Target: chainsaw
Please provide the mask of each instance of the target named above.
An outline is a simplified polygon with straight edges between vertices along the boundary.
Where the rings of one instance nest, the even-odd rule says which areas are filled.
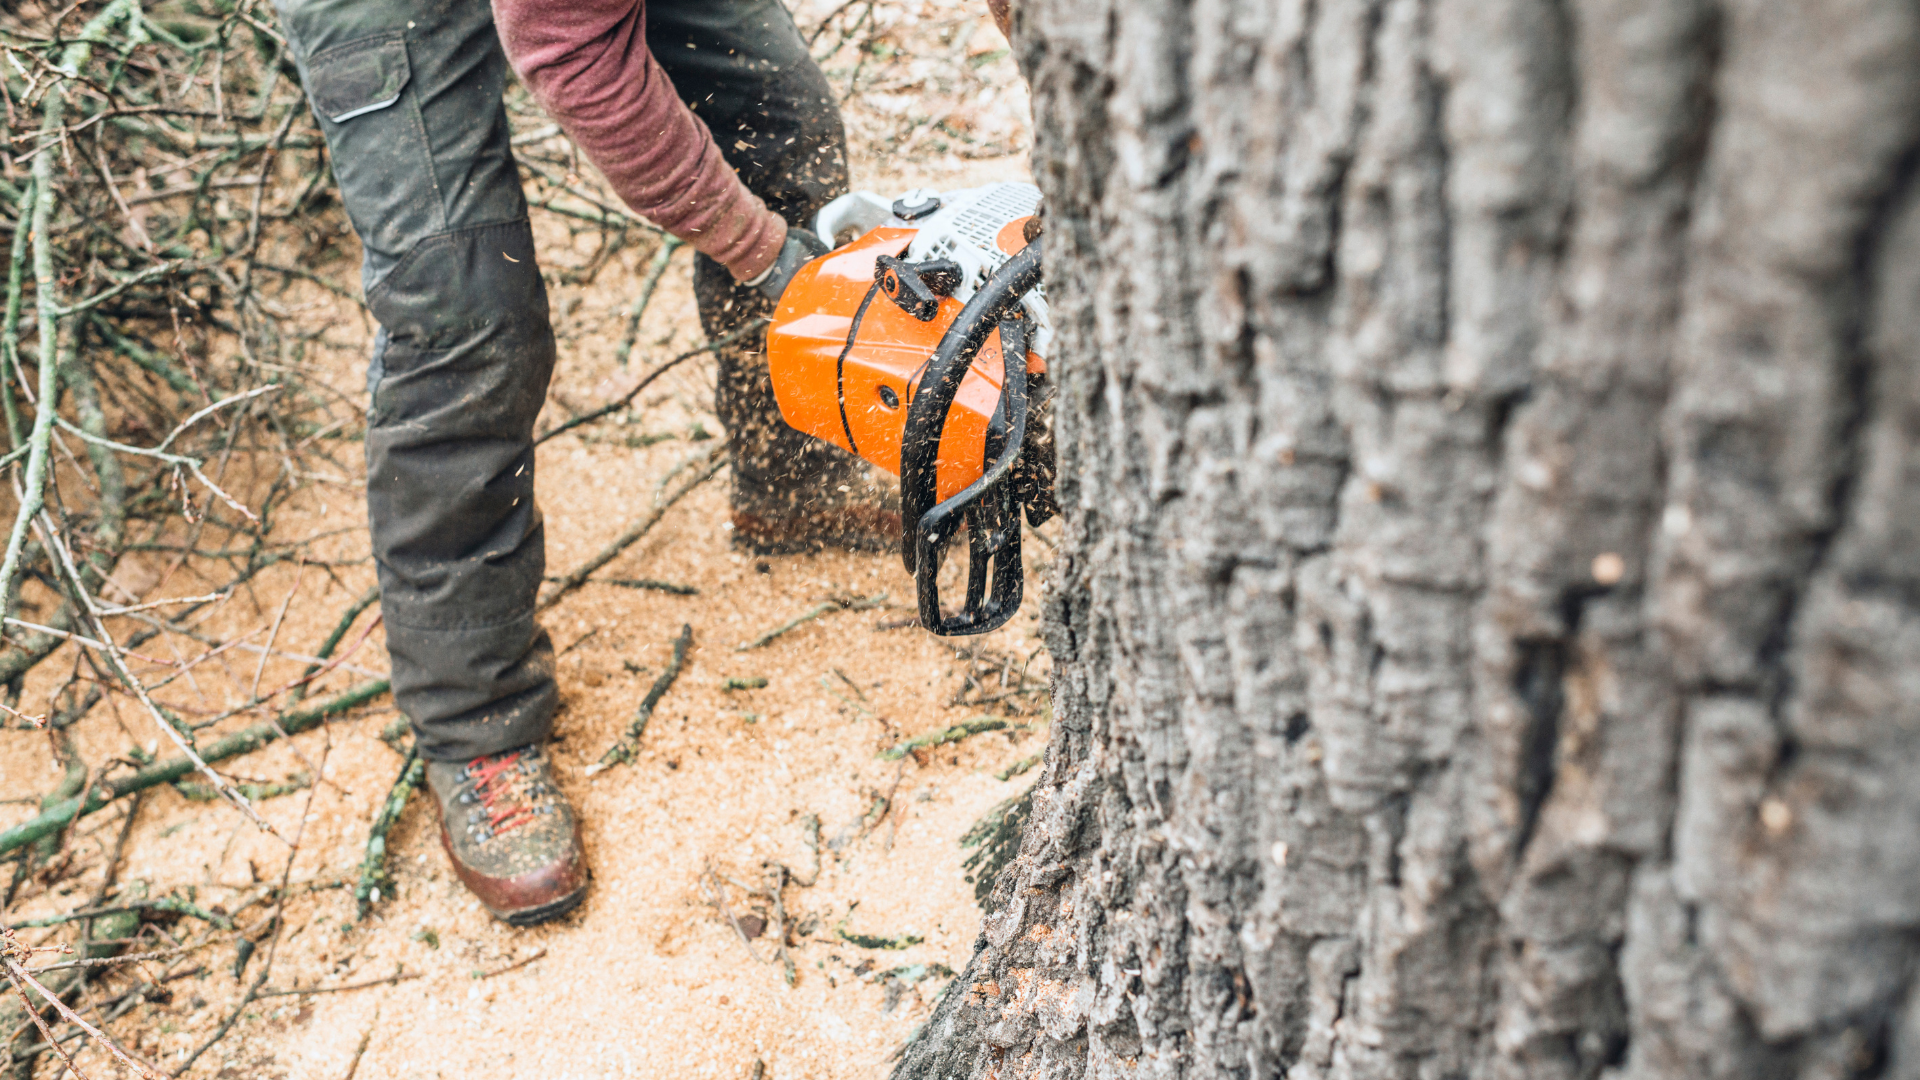
[[[940,635],[982,634],[1006,624],[1022,601],[1021,516],[1036,527],[1056,513],[1046,356],[1053,336],[1041,281],[1040,192],[1030,184],[1000,183],[954,192],[911,191],[891,202],[869,192],[844,194],[819,210],[816,233],[837,247],[801,268],[784,291],[768,330],[767,352],[776,399],[786,423],[894,473],[901,481],[903,563],[915,578],[920,622]],[[964,598],[951,614],[942,608],[938,579],[949,549],[964,532],[968,559]]]

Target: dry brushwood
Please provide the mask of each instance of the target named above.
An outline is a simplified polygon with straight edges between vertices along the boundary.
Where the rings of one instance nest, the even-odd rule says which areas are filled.
[[[0,219],[10,231],[4,316],[0,318],[0,408],[7,444],[0,460],[16,498],[0,560],[0,681],[9,687],[8,716],[26,722],[44,710],[64,773],[34,818],[0,835],[0,853],[18,859],[8,903],[29,869],[57,856],[71,823],[133,793],[200,774],[183,792],[217,795],[262,826],[247,792],[211,767],[372,697],[366,686],[302,713],[284,712],[340,666],[322,663],[288,685],[260,692],[267,660],[288,655],[272,632],[264,643],[207,634],[205,618],[280,562],[312,562],[312,540],[280,540],[272,524],[313,475],[345,472],[330,445],[354,437],[357,412],[334,391],[305,378],[317,351],[336,347],[301,325],[317,275],[288,267],[322,265],[341,253],[318,135],[280,35],[247,3],[218,10],[114,0],[69,6],[7,5],[1,16]],[[102,701],[129,702],[176,757],[97,767],[82,758],[64,730]],[[210,718],[168,687],[231,648],[259,656],[242,705]],[[16,708],[29,676],[54,657],[72,658],[74,670],[47,710]],[[207,729],[248,712],[264,713],[266,725],[241,731]],[[137,596],[126,582],[151,581]]]
[[[59,830],[80,817],[95,813],[115,800],[158,785],[176,782],[194,771],[193,763],[181,757],[162,760],[123,778],[101,782],[88,789],[84,796],[76,795],[53,804],[33,819],[0,833],[0,856]],[[200,756],[203,760],[214,763],[255,750],[286,735],[292,735],[315,728],[331,716],[345,713],[386,693],[390,686],[385,679],[359,685],[317,706],[281,714],[275,721],[241,730],[210,745]]]
[[[1038,647],[1023,658],[1011,653],[996,652],[977,642],[955,650],[955,658],[967,661],[960,688],[948,700],[949,707],[976,707],[995,705],[1011,715],[1025,715],[1028,711],[1028,699],[1045,694],[1049,688],[1049,681],[1029,673],[1033,663],[1045,650]]]
[[[82,961],[108,960],[123,948],[117,941],[133,936],[140,920],[132,910],[121,910],[95,916],[82,940],[78,953]],[[56,997],[66,995],[96,973],[86,966],[44,965],[33,972]],[[30,999],[25,1005],[17,997],[0,1008],[0,1032],[11,1034],[32,1029],[33,1024],[27,1015]],[[38,1056],[40,1044],[15,1051],[12,1056],[15,1062],[30,1061]],[[42,1002],[38,1010],[44,1018],[53,1012],[52,1005]],[[16,931],[27,927],[17,925],[11,928]]]
[[[79,1027],[96,1042],[104,1046],[126,1067],[145,1080],[161,1080],[159,1075],[143,1063],[137,1061],[103,1032],[88,1022],[63,1002],[58,994],[41,983],[18,961],[30,957],[37,949],[19,944],[12,930],[0,927],[0,961],[13,988],[26,1007],[28,1017],[76,1076],[84,1076],[74,1065],[72,1059],[60,1045],[28,993],[29,988],[67,1022]]]

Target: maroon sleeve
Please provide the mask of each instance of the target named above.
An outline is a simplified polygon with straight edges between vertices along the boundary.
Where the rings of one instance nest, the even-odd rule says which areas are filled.
[[[755,277],[774,261],[786,236],[786,224],[745,187],[720,153],[705,125],[688,109],[646,46],[644,0],[492,0],[497,29],[509,60],[538,101],[608,179],[630,208],[724,265],[742,280]]]

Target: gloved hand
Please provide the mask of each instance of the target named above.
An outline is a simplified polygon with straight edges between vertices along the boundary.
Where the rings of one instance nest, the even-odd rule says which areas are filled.
[[[798,270],[809,261],[828,252],[830,247],[810,230],[789,226],[785,242],[774,263],[756,279],[747,283],[757,288],[763,295],[777,302]]]

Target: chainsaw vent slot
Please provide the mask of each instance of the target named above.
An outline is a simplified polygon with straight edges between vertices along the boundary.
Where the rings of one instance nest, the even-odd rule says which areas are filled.
[[[986,265],[979,267],[972,284],[978,285],[1008,258],[997,246],[998,232],[1010,221],[1031,215],[1038,209],[1040,194],[1028,185],[1005,184],[990,188],[973,201],[960,206],[947,222],[927,222],[932,229],[927,238],[932,241],[919,255],[924,260],[942,259],[953,255],[963,243],[987,260]]]
[[[951,231],[984,251],[998,253],[996,241],[999,231],[1007,222],[1033,214],[1039,204],[1038,191],[1024,185],[1007,184],[991,188],[978,199],[955,214],[951,226]]]
[[[883,405],[889,409],[897,409],[900,405],[898,394],[890,386],[882,385],[878,388],[878,395]]]

